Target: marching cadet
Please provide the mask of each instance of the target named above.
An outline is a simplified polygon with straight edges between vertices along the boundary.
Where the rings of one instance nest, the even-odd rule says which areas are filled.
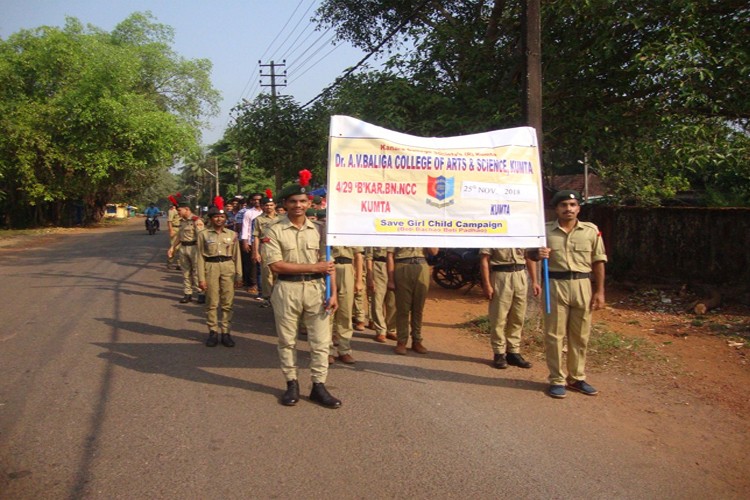
[[[271,189],[265,190],[265,196],[261,201],[261,206],[264,213],[253,220],[253,226],[252,248],[253,252],[253,261],[260,264],[261,268],[261,277],[259,291],[262,293],[263,303],[260,307],[266,307],[270,306],[270,298],[274,281],[274,277],[267,264],[263,261],[261,253],[262,239],[265,232],[269,226],[275,223],[279,220],[275,210],[276,206]]]
[[[598,391],[586,382],[585,365],[588,343],[590,335],[592,311],[603,308],[605,304],[605,265],[607,258],[600,231],[593,223],[578,221],[581,197],[578,192],[566,190],[555,194],[552,200],[557,220],[546,223],[546,237],[548,248],[539,249],[539,258],[549,258],[551,314],[545,315],[545,349],[550,385],[547,392],[549,396],[557,399],[566,397],[566,388],[592,396],[598,395]],[[563,341],[567,337],[567,375],[563,366]]]
[[[179,302],[182,303],[189,303],[192,299],[192,294],[194,289],[199,290],[197,276],[197,239],[198,233],[204,229],[204,224],[200,217],[193,214],[188,201],[180,201],[178,207],[178,211],[181,217],[179,229],[177,233],[176,243],[169,248],[167,255],[170,260],[177,251],[178,255],[178,261],[182,271],[184,296]],[[205,302],[205,295],[199,293],[198,302],[200,304]]]
[[[234,288],[242,286],[242,268],[238,237],[236,232],[225,227],[227,216],[223,208],[223,199],[217,196],[208,211],[209,227],[198,234],[197,245],[198,249],[197,268],[199,286],[206,294],[206,314],[209,333],[205,346],[214,347],[219,343],[218,330],[221,334],[220,342],[227,347],[232,347],[236,344],[231,337],[230,330],[234,297]],[[219,306],[222,312],[221,320],[217,319]]]
[[[387,288],[388,279],[387,266],[387,249],[383,247],[367,247],[365,251],[366,277],[367,289],[370,295],[371,305],[370,315],[375,333],[374,338],[375,342],[385,343],[386,339],[397,340],[395,319],[396,311],[395,292]]]
[[[311,400],[329,408],[339,408],[342,402],[330,394],[325,387],[328,371],[328,355],[331,336],[328,313],[334,313],[338,306],[334,262],[325,260],[325,234],[320,225],[308,219],[305,214],[310,204],[307,194],[312,173],[302,169],[298,182],[287,187],[280,193],[288,215],[270,226],[263,237],[262,256],[277,277],[271,297],[278,338],[278,349],[282,371],[287,381],[287,389],[281,399],[282,405],[293,406],[299,401],[299,390],[296,345],[299,320],[306,324],[310,353],[310,368],[313,387],[310,396]],[[330,275],[330,298],[326,304],[326,275]]]
[[[510,365],[529,369],[532,365],[520,355],[521,336],[526,313],[528,286],[526,276],[527,267],[534,297],[539,296],[541,288],[537,281],[536,262],[526,257],[525,249],[509,248],[480,249],[480,269],[484,294],[489,301],[490,341],[494,355],[493,366],[499,369],[505,369]]]
[[[178,193],[172,197],[172,195],[168,196],[170,203],[170,207],[167,213],[167,224],[170,241],[170,247],[176,246],[178,241],[177,237],[181,219],[178,209],[179,202],[176,200],[182,196]],[[167,269],[170,269],[172,265],[175,265],[176,269],[180,269],[179,264],[175,264],[176,256],[168,257],[167,265]]]
[[[338,355],[338,360],[346,364],[352,364],[356,362],[352,355],[351,340],[353,335],[352,322],[353,306],[356,292],[362,290],[363,247],[337,246],[331,248],[331,255],[334,259],[336,274],[336,286],[338,293],[338,308],[333,316],[332,331],[338,341],[338,345],[331,344],[330,356]],[[333,360],[329,357],[329,362]]]
[[[423,312],[430,281],[430,269],[425,257],[429,255],[433,256],[438,253],[438,248],[426,248],[406,247],[396,248],[388,247],[387,254],[388,289],[395,291],[395,295],[397,307],[396,317],[397,337],[397,345],[394,350],[395,354],[403,355],[407,354],[407,343],[410,335],[412,339],[411,349],[418,354],[425,354],[429,351],[423,345],[421,332]]]

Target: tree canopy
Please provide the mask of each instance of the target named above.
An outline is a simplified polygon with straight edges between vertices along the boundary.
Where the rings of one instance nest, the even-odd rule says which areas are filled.
[[[106,203],[135,195],[162,177],[179,157],[186,156],[197,149],[203,116],[216,112],[218,97],[209,80],[210,62],[203,60],[187,61],[171,51],[172,29],[155,22],[150,14],[136,13],[120,23],[110,34],[69,17],[63,28],[47,27],[21,31],[0,42],[0,191],[2,195],[0,210],[6,226],[20,226],[47,222],[71,224],[71,206],[84,207],[84,222],[100,219]]]
[[[573,173],[585,155],[609,184],[616,202],[646,204],[669,202],[680,190],[698,192],[703,202],[718,205],[750,205],[750,146],[748,138],[750,56],[747,49],[749,5],[741,0],[560,0],[542,3],[544,163],[546,173]],[[339,86],[327,101],[332,111],[345,112],[411,133],[445,136],[523,125],[523,92],[525,65],[522,43],[523,0],[324,0],[317,14],[322,27],[334,27],[339,39],[368,51],[379,45],[386,33],[399,32],[386,44],[392,52],[384,72],[361,75]]]

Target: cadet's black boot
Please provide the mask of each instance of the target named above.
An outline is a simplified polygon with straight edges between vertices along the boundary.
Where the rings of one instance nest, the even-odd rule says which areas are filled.
[[[199,294],[198,296],[197,303],[200,304],[205,304],[206,300],[206,298],[205,294]]]
[[[508,353],[506,356],[508,365],[515,366],[522,368],[529,368],[533,365],[524,359],[519,353]]]
[[[191,302],[192,298],[192,295],[190,294],[185,294],[184,296],[179,302],[184,304],[185,303]]]
[[[292,380],[287,382],[287,389],[281,399],[281,404],[287,406],[294,406],[299,400],[299,385],[297,380]]]
[[[232,336],[228,333],[222,333],[221,336],[221,344],[227,347],[234,347],[235,343],[231,337]]]
[[[493,360],[493,366],[496,368],[500,369],[504,369],[508,367],[508,363],[506,359],[506,355],[504,354],[495,354]]]
[[[217,346],[219,342],[219,338],[217,332],[215,331],[210,331],[207,339],[205,345],[208,347],[213,347]]]
[[[316,402],[328,408],[337,409],[342,405],[341,401],[331,395],[327,390],[324,383],[313,383],[313,387],[310,396],[311,401]]]

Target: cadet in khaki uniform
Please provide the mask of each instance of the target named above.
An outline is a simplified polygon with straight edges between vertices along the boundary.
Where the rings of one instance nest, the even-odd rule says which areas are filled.
[[[405,355],[407,351],[407,344],[410,334],[412,338],[412,351],[425,355],[427,351],[423,344],[421,331],[423,312],[430,281],[430,268],[426,260],[426,255],[437,255],[438,249],[432,248],[400,247],[402,248],[387,248],[387,255],[388,289],[395,291],[395,295],[397,307],[396,317],[397,335],[397,345],[394,350],[395,354]]]
[[[587,346],[590,334],[592,311],[604,307],[605,301],[604,287],[606,254],[603,242],[597,227],[591,223],[579,221],[577,217],[580,210],[580,194],[574,191],[560,191],[551,199],[558,220],[546,224],[546,236],[548,248],[539,250],[540,258],[549,258],[551,313],[545,316],[545,345],[547,365],[550,372],[548,395],[555,398],[565,398],[567,388],[588,395],[595,395],[599,392],[586,382],[585,369]],[[567,376],[563,366],[563,341],[567,337]]]
[[[387,287],[388,280],[387,265],[387,249],[383,247],[367,247],[365,251],[366,275],[367,289],[370,294],[371,306],[370,315],[375,333],[374,341],[384,343],[387,339],[397,340],[395,319],[396,311],[395,293]]]
[[[170,195],[168,198],[171,204],[167,214],[167,224],[170,241],[170,247],[175,247],[178,242],[178,231],[180,226],[181,218],[179,214],[178,207],[179,202],[177,201],[176,197]],[[167,259],[167,269],[170,269],[175,264],[176,256]],[[175,265],[179,269],[179,264]]]
[[[305,213],[310,204],[307,195],[311,173],[304,169],[300,174],[300,181],[284,189],[281,196],[288,215],[270,226],[263,237],[262,255],[264,260],[277,275],[271,298],[275,318],[281,367],[287,382],[287,389],[281,399],[281,403],[288,406],[295,405],[299,399],[299,391],[296,347],[299,320],[305,323],[310,349],[310,368],[313,385],[309,399],[326,407],[337,408],[341,406],[341,401],[331,395],[325,387],[328,370],[328,356],[331,334],[328,314],[336,311],[338,305],[335,278],[335,265],[333,261],[325,261],[325,235],[321,226],[306,218]],[[325,303],[326,275],[331,275],[331,294],[328,304]]]
[[[255,218],[253,222],[253,231],[252,244],[253,262],[260,264],[261,270],[260,290],[262,294],[263,302],[262,307],[266,307],[270,306],[270,298],[274,282],[274,275],[270,270],[267,263],[263,261],[260,249],[262,245],[262,237],[269,226],[275,223],[279,220],[275,210],[276,206],[271,190],[267,189],[265,197],[261,201],[261,206],[263,210],[263,214]]]
[[[220,341],[216,329],[220,329],[222,346],[231,347],[235,345],[230,333],[235,286],[242,287],[242,270],[238,236],[236,232],[225,227],[227,216],[223,209],[223,200],[218,196],[214,205],[208,211],[210,226],[198,234],[198,248],[197,269],[199,286],[206,294],[206,312],[209,335],[206,341],[206,346],[213,347]],[[219,306],[222,312],[221,320],[217,319]]]
[[[536,276],[536,262],[526,258],[526,250],[515,248],[502,248],[500,249],[480,249],[480,268],[482,280],[482,286],[485,296],[489,300],[490,340],[494,355],[493,364],[494,368],[505,369],[510,365],[528,369],[533,366],[520,355],[521,336],[525,318],[528,288],[526,276],[527,264],[534,296],[539,296],[541,289]]]
[[[168,258],[171,258],[178,251],[178,257],[183,276],[183,282],[184,296],[179,303],[189,303],[192,299],[192,294],[194,289],[198,289],[197,270],[197,239],[198,233],[204,229],[204,222],[197,216],[193,215],[188,202],[184,201],[179,203],[178,209],[181,219],[176,245],[172,245],[168,251]],[[198,303],[205,303],[205,295],[199,294]]]
[[[362,279],[363,257],[363,247],[337,246],[331,248],[331,255],[334,259],[336,272],[336,283],[338,303],[338,308],[333,316],[332,331],[338,340],[338,346],[331,345],[330,356],[338,355],[338,360],[346,364],[352,364],[356,362],[352,355],[351,340],[353,334],[352,321],[354,297],[357,291],[361,291],[363,287]]]

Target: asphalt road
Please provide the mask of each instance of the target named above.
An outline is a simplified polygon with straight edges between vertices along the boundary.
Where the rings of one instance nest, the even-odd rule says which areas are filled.
[[[358,363],[353,367],[333,366],[327,386],[344,404],[340,410],[325,409],[309,402],[309,370],[301,370],[302,401],[294,408],[277,403],[285,385],[277,360],[272,310],[259,308],[245,292],[237,295],[234,327],[236,348],[206,348],[202,343],[206,330],[201,305],[177,303],[181,295],[179,272],[165,270],[166,232],[148,236],[139,220],[119,227],[67,236],[48,246],[3,253],[0,264],[0,498],[398,498],[679,498],[744,495],[730,484],[700,475],[692,460],[656,448],[607,404],[607,396],[593,398],[572,394],[563,402],[544,397],[543,371],[499,370],[487,366],[488,348],[426,318],[426,343],[432,354],[395,356],[391,348],[358,335],[353,343]],[[300,365],[308,364],[307,343],[300,341]]]

